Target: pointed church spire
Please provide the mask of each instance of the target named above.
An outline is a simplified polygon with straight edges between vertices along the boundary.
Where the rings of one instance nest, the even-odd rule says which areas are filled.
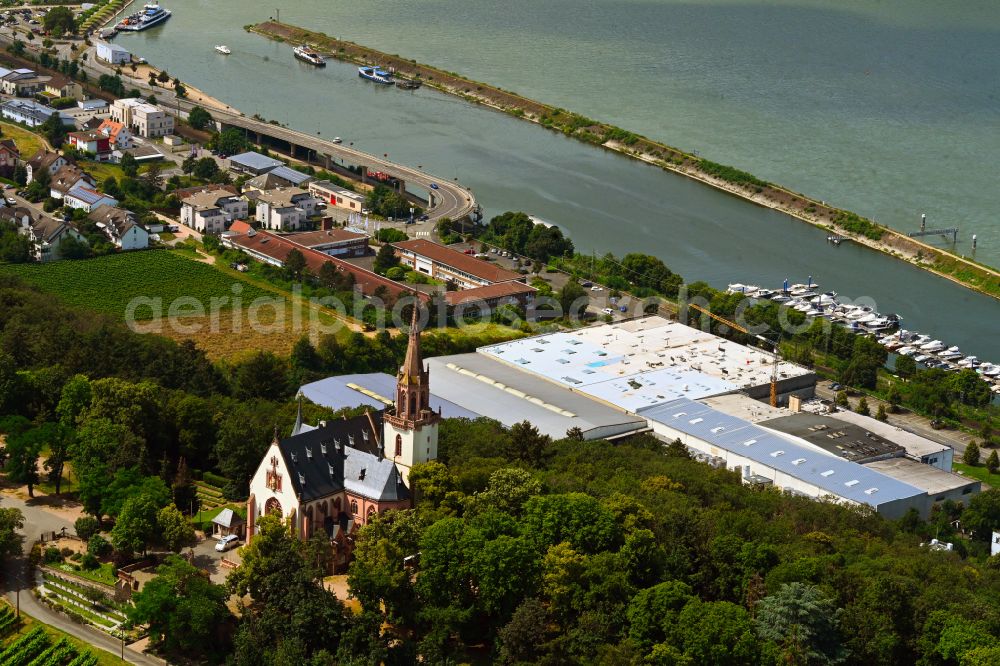
[[[297,393],[297,399],[298,403],[297,408],[297,416],[291,433],[292,437],[298,435],[301,431],[303,423],[302,412],[302,403],[303,395],[301,391]]]
[[[419,383],[424,373],[420,350],[419,313],[419,302],[414,302],[413,309],[412,319],[409,331],[409,340],[405,359],[400,371],[400,380],[409,383]]]

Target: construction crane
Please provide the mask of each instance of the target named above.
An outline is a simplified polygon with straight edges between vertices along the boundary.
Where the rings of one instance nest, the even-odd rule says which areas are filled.
[[[691,303],[686,303],[687,307],[695,310],[719,322],[728,326],[732,329],[753,337],[773,347],[773,358],[770,381],[770,405],[776,408],[778,404],[777,395],[777,382],[778,364],[780,359],[779,350],[777,343],[772,342],[761,335],[752,333],[744,327],[730,320],[711,312],[705,308]]]

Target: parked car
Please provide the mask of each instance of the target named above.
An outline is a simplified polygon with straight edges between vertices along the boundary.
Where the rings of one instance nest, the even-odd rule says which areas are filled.
[[[238,545],[239,537],[235,533],[221,538],[214,548],[218,552],[224,552]]]
[[[11,206],[13,206],[17,204],[17,202],[15,198],[11,197],[6,197],[6,203]]]
[[[435,183],[431,183],[430,186],[430,188],[435,190],[439,189],[438,185]]]
[[[470,248],[471,249],[466,249],[464,252],[464,254],[469,255],[475,254],[475,252],[474,250]]]
[[[425,215],[420,216],[419,219],[421,221],[427,221],[429,220],[429,216],[425,214]]]
[[[834,391],[839,391],[843,389],[842,385],[836,382],[831,382],[829,386],[830,389]]]
[[[601,286],[595,285],[591,287],[591,291],[596,292],[603,291],[603,289]]]
[[[602,312],[607,315],[612,315],[614,312],[613,308],[607,307],[602,310]]]

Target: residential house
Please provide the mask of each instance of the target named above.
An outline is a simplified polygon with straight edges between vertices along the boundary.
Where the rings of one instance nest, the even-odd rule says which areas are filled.
[[[94,187],[96,183],[91,177],[76,165],[68,162],[53,174],[50,184],[50,197],[57,199],[63,199],[66,194],[72,189],[78,185]]]
[[[67,140],[70,145],[78,150],[95,155],[97,161],[109,161],[111,158],[112,149],[108,135],[99,131],[91,130],[90,131],[74,132],[68,134]]]
[[[131,55],[129,51],[120,45],[102,41],[98,41],[96,45],[97,50],[96,52],[97,58],[113,65],[120,64],[129,63],[131,59]]]
[[[88,219],[96,223],[108,237],[115,246],[124,251],[148,248],[149,244],[150,233],[139,224],[137,217],[133,212],[110,205],[99,205],[89,213]]]
[[[118,202],[115,198],[100,192],[84,183],[80,182],[65,194],[63,198],[64,204],[71,208],[78,209],[82,209],[89,213],[98,207],[103,205],[112,206],[117,206]]]
[[[365,207],[365,198],[362,194],[340,187],[329,181],[313,181],[308,184],[308,188],[311,193],[322,201],[336,207],[360,213]]]
[[[286,166],[282,165],[272,170],[255,177],[245,183],[244,187],[260,191],[264,191],[281,187],[303,187],[316,179],[309,175]]]
[[[128,128],[122,123],[114,121],[110,119],[103,119],[96,130],[107,136],[112,150],[126,150],[133,147],[132,135]]]
[[[32,255],[36,261],[45,262],[61,259],[60,248],[61,244],[69,237],[86,244],[86,239],[69,223],[37,212],[26,207],[17,206],[12,208],[6,207],[0,208],[0,219],[7,219],[14,223],[19,233],[27,237],[32,245]]]
[[[46,171],[49,176],[53,176],[57,171],[68,163],[67,159],[61,155],[57,153],[41,149],[26,163],[27,179],[27,183],[31,183],[41,171]]]
[[[225,231],[227,225],[234,220],[247,218],[249,214],[247,201],[238,195],[233,189],[220,186],[210,186],[176,193],[181,200],[181,222],[199,232],[213,234],[220,234]]]
[[[83,89],[80,84],[65,76],[57,74],[52,76],[49,81],[44,84],[44,92],[49,95],[59,98],[73,98],[79,100],[83,100]]]
[[[264,228],[273,230],[288,231],[300,229],[306,222],[308,217],[314,214],[317,201],[308,191],[298,188],[276,188],[259,193],[257,197],[256,220]]]
[[[450,307],[461,307],[467,310],[474,308],[493,310],[500,306],[509,304],[526,308],[534,299],[538,289],[521,282],[510,281],[456,291],[449,291],[444,294],[445,303]]]
[[[28,99],[11,99],[0,106],[0,113],[4,118],[17,123],[22,123],[30,127],[36,127],[43,124],[50,116],[57,114],[65,125],[75,124],[74,120],[52,108]]]
[[[247,174],[253,176],[258,176],[279,167],[284,165],[281,161],[266,156],[256,152],[251,151],[229,157],[229,170],[235,173]]]
[[[0,89],[5,94],[17,97],[29,97],[44,90],[46,85],[52,78],[48,76],[39,76],[33,70],[21,68],[9,71],[0,78]]]
[[[11,139],[2,139],[0,142],[0,175],[10,179],[20,160],[20,154],[15,142]]]
[[[126,126],[136,135],[147,138],[161,137],[173,133],[174,127],[174,118],[159,107],[138,98],[126,98],[116,100],[109,109],[111,119]]]

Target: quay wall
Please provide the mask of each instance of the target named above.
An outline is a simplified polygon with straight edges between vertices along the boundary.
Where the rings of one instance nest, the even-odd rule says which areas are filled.
[[[399,75],[475,103],[512,115],[585,142],[679,174],[755,204],[782,212],[808,223],[914,265],[981,293],[1000,299],[1000,271],[928,244],[858,215],[758,178],[734,168],[717,164],[688,152],[599,121],[431,66],[285,23],[268,21],[245,27],[250,31],[269,38],[294,44],[307,43],[328,56],[347,62],[391,68]]]

